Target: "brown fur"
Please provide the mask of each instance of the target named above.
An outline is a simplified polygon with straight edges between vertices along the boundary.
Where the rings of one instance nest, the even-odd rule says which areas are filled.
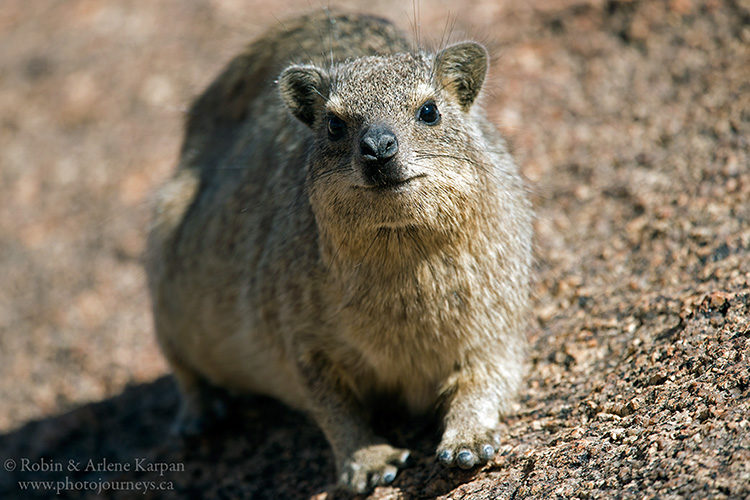
[[[375,395],[391,394],[415,413],[435,411],[439,401],[445,401],[444,432],[437,456],[445,464],[469,467],[487,460],[495,453],[494,429],[518,390],[523,371],[532,214],[521,180],[501,138],[475,101],[485,76],[488,54],[478,43],[458,44],[433,55],[414,50],[391,24],[370,16],[333,15],[325,12],[294,20],[259,39],[236,58],[191,108],[179,170],[160,193],[149,241],[148,267],[158,339],[180,385],[184,402],[180,422],[185,431],[195,430],[208,409],[205,382],[235,391],[267,394],[310,413],[324,431],[336,454],[340,485],[359,492],[391,481],[409,454],[377,438],[366,423],[367,403]],[[397,135],[399,148],[393,164],[406,181],[396,187],[374,188],[363,176],[358,146],[361,131],[373,124],[386,124]],[[432,100],[440,111],[440,122],[430,126],[418,119],[421,105]],[[347,124],[344,138],[333,141],[326,130],[331,114]]]

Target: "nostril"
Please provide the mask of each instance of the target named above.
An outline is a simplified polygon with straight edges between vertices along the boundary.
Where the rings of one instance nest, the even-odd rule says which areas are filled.
[[[391,134],[385,134],[381,136],[380,145],[379,149],[380,155],[379,155],[382,160],[387,160],[395,156],[398,151],[398,142],[395,136]]]
[[[386,127],[380,126],[370,126],[360,140],[360,150],[363,160],[370,162],[374,162],[385,163],[396,155],[398,151],[398,142],[393,132]]]
[[[362,155],[365,160],[370,161],[377,161],[378,157],[377,150],[378,148],[374,137],[370,136],[364,136],[360,142],[360,150]]]

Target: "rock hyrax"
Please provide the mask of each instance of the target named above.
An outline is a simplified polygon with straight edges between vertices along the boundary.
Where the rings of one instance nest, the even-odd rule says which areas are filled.
[[[339,484],[358,493],[392,481],[409,454],[374,434],[367,420],[375,400],[399,402],[416,414],[440,411],[443,433],[435,455],[444,464],[468,469],[496,455],[495,427],[516,394],[523,374],[533,215],[519,173],[503,141],[477,102],[488,66],[487,50],[475,42],[456,43],[434,53],[416,50],[392,24],[372,16],[333,14],[326,11],[289,21],[246,47],[195,102],[189,113],[178,171],[158,195],[155,219],[149,236],[148,269],[158,340],[173,369],[184,401],[177,422],[184,432],[198,431],[212,405],[206,396],[208,386],[269,395],[308,413],[321,427],[334,450]]]

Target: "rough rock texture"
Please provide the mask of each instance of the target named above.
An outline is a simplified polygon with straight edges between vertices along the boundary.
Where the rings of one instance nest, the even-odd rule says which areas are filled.
[[[515,153],[532,185],[537,213],[538,269],[528,384],[516,413],[505,420],[501,450],[493,464],[471,472],[444,470],[433,462],[434,434],[410,422],[393,429],[393,439],[416,449],[414,466],[402,472],[392,487],[377,489],[371,498],[678,498],[683,497],[744,498],[750,495],[750,213],[750,6],[747,1],[625,1],[571,0],[508,2],[465,2],[454,28],[485,40],[498,55],[485,105],[515,146]],[[90,0],[35,2],[5,0],[0,17],[0,199],[0,461],[15,460],[14,472],[0,468],[0,498],[52,496],[55,490],[21,491],[18,480],[85,481],[152,481],[173,497],[236,498],[332,498],[333,457],[318,429],[307,419],[271,401],[253,398],[238,403],[233,420],[215,435],[184,444],[166,436],[178,397],[153,341],[140,262],[150,192],[171,172],[180,138],[181,110],[248,38],[296,9],[310,9],[310,2],[125,2]],[[22,458],[36,465],[107,460],[131,471],[20,472]],[[422,2],[420,38],[439,40],[453,2]],[[365,7],[398,20],[412,17],[403,2],[372,1]],[[135,470],[137,460],[177,464],[182,470],[162,473]],[[98,496],[74,484],[62,487],[62,496]],[[105,490],[100,496],[132,498],[135,492]],[[149,491],[143,498],[171,496],[165,491]]]

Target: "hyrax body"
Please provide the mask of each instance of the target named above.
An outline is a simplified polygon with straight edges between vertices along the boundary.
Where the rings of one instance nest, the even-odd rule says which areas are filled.
[[[309,413],[324,431],[335,453],[340,485],[359,492],[392,481],[409,454],[374,435],[366,419],[374,399],[387,395],[416,413],[441,411],[444,433],[436,454],[441,463],[468,468],[492,458],[497,450],[493,432],[520,385],[525,347],[524,319],[528,298],[532,214],[521,179],[504,143],[476,102],[489,63],[485,49],[474,42],[452,45],[433,54],[413,50],[405,37],[388,22],[369,16],[336,15],[324,12],[291,21],[265,35],[237,56],[191,108],[178,172],[159,193],[147,260],[158,339],[180,385],[184,403],[178,422],[185,431],[195,430],[210,406],[205,396],[207,383],[234,391],[266,394]]]

